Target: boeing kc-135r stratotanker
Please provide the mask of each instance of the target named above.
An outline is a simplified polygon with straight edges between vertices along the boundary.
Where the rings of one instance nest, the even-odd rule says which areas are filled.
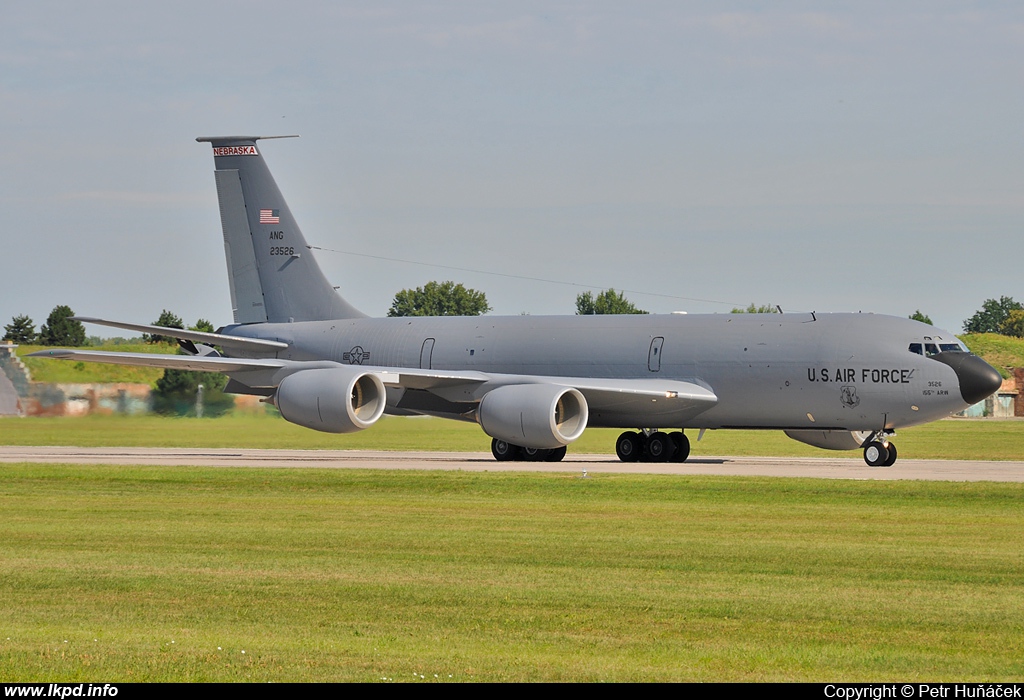
[[[985,398],[1001,385],[999,373],[966,349],[953,334],[907,319],[869,314],[761,314],[368,318],[345,301],[324,277],[257,147],[258,136],[199,137],[212,147],[235,323],[210,333],[83,318],[79,320],[177,338],[189,355],[160,355],[59,349],[34,355],[98,362],[220,372],[229,376],[228,392],[266,396],[286,420],[316,430],[343,434],[369,428],[383,415],[428,415],[477,422],[492,441],[492,452],[497,460],[534,459],[559,460],[588,426],[625,428],[614,446],[621,461],[686,461],[690,448],[684,429],[777,429],[800,441],[827,449],[861,449],[871,466],[893,465],[898,452],[890,439],[896,429],[939,419]]]

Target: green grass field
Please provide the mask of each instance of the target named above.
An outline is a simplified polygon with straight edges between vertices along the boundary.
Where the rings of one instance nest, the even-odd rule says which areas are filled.
[[[0,445],[232,447],[295,449],[358,449],[460,451],[489,451],[490,441],[477,425],[430,418],[385,417],[368,430],[348,435],[332,435],[301,428],[273,415],[239,413],[215,419],[106,416],[59,418],[0,418]],[[894,440],[902,458],[1010,460],[1024,460],[1024,420],[951,419],[900,431]],[[693,455],[841,457],[860,459],[860,452],[828,452],[791,440],[779,431],[720,431],[709,431],[699,443],[694,432],[689,432]],[[618,430],[589,429],[570,448],[570,453],[613,453]]]
[[[36,465],[0,465],[0,681],[653,681],[1020,680],[1024,675],[1024,484],[891,482],[684,476],[554,474]],[[0,444],[41,445],[487,450],[490,442],[476,425],[431,419],[388,418],[358,435],[332,436],[296,427],[273,415],[236,414],[214,420],[104,416],[0,419]],[[899,432],[900,456],[1023,459],[1024,421],[950,420]],[[694,454],[835,455],[791,441],[779,432],[713,431],[694,447]],[[617,430],[589,430],[571,451],[610,453]]]
[[[1020,680],[1024,675],[1024,513],[1022,484],[852,481],[678,476],[610,475],[585,478],[556,474],[5,465],[0,486],[0,591],[0,681],[156,680],[215,681],[533,681]]]

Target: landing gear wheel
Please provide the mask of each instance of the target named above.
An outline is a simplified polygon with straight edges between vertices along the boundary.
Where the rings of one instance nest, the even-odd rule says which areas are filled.
[[[881,442],[875,441],[871,441],[864,446],[864,460],[869,466],[874,467],[886,466],[886,462],[889,457],[889,452],[885,446]]]
[[[497,461],[513,461],[518,457],[519,449],[517,446],[502,440],[494,438],[491,445],[492,454]]]
[[[646,453],[650,462],[665,462],[669,460],[673,450],[672,441],[666,433],[656,432],[648,436]]]
[[[641,456],[642,446],[639,434],[634,432],[624,432],[618,438],[616,442],[616,453],[619,459],[624,462],[637,462]]]
[[[520,453],[519,458],[522,461],[543,461],[545,458],[548,450],[536,448],[520,447],[519,449]]]
[[[675,448],[671,458],[671,462],[680,463],[685,462],[689,455],[690,449],[690,442],[684,433],[680,432],[674,432],[669,434]]]
[[[564,446],[560,448],[548,450],[544,460],[548,462],[559,462],[564,458],[567,452],[567,447]]]
[[[895,445],[890,442],[887,447],[888,455],[887,459],[885,461],[884,466],[889,467],[895,463],[897,459],[897,450]]]

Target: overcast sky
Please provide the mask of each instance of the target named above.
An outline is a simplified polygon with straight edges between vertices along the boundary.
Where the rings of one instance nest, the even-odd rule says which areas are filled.
[[[1024,6],[1016,2],[514,2],[299,2],[75,2],[7,3],[0,32],[0,191],[5,225],[0,324],[23,312],[41,324],[55,304],[68,304],[79,314],[151,323],[165,307],[192,323],[201,316],[221,326],[232,319],[209,146],[194,137],[230,134],[301,134],[300,139],[265,142],[261,148],[310,245],[347,252],[317,254],[326,274],[350,302],[370,315],[384,315],[396,291],[448,278],[485,292],[496,314],[572,314],[580,287],[494,275],[489,272],[629,290],[626,296],[651,312],[728,312],[733,305],[780,304],[784,310],[869,311],[905,316],[919,309],[953,332],[987,297],[1024,296],[1021,269],[1024,214]],[[384,261],[380,257],[483,271],[470,272]]]

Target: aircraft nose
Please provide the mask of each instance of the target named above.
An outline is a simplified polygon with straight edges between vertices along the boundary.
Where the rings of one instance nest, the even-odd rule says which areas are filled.
[[[961,394],[967,404],[972,405],[986,398],[997,390],[1002,385],[1002,378],[997,370],[981,358],[971,353],[955,352],[942,352],[932,358],[950,366],[958,377]]]

